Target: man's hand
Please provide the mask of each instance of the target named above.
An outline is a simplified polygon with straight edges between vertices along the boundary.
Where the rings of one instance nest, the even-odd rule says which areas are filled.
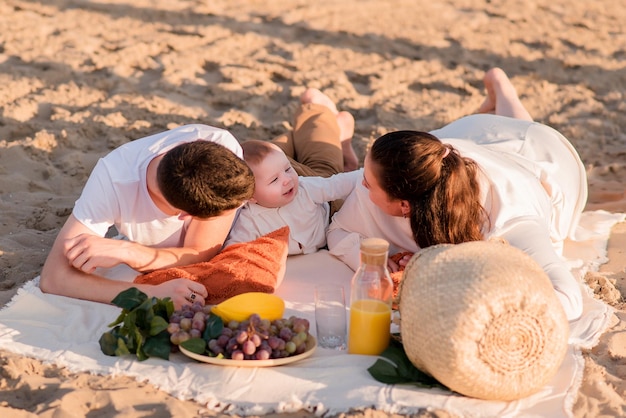
[[[161,298],[170,297],[174,304],[175,309],[179,309],[186,304],[191,304],[195,302],[199,302],[203,305],[205,304],[205,300],[208,296],[208,293],[204,285],[194,281],[180,278],[181,279],[174,279],[155,286],[147,285],[150,287],[145,287],[141,286],[140,289],[150,296]]]
[[[106,238],[87,233],[82,233],[72,238],[66,239],[63,244],[64,254],[70,264],[75,268],[91,275],[99,267],[106,268],[110,268],[122,263],[126,263],[130,256],[128,241]]]

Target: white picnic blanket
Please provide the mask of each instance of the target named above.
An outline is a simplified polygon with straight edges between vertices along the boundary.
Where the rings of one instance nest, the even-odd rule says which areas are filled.
[[[593,298],[590,289],[582,283],[585,272],[594,270],[607,261],[606,248],[611,226],[625,219],[625,215],[597,211],[584,213],[577,234],[577,239],[566,243],[565,254],[585,291],[584,317],[571,324],[570,346],[565,359],[553,381],[537,394],[514,402],[493,402],[473,399],[436,389],[422,389],[411,386],[381,384],[371,377],[366,369],[375,362],[377,357],[350,355],[345,352],[317,348],[311,357],[292,364],[265,368],[247,368],[227,367],[197,362],[179,353],[172,355],[169,361],[151,358],[141,363],[134,356],[125,358],[105,356],[100,350],[98,340],[121,311],[117,307],[42,293],[38,287],[38,278],[26,283],[0,313],[0,349],[35,358],[47,363],[63,366],[74,372],[89,372],[98,374],[131,376],[141,381],[146,381],[180,399],[192,399],[215,411],[243,415],[258,415],[281,412],[295,412],[302,409],[321,415],[373,408],[389,413],[412,414],[423,408],[440,408],[465,417],[570,417],[582,377],[584,364],[580,349],[593,347],[608,325],[613,312],[609,306]],[[293,314],[308,318],[314,325],[313,304],[313,288],[320,282],[339,282],[348,290],[352,271],[325,251],[313,254],[288,258],[286,277],[276,293],[286,300],[286,316]],[[131,272],[118,269],[110,273],[121,279],[135,276]]]

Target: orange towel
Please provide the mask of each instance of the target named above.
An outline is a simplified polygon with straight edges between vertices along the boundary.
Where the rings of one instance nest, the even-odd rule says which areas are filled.
[[[209,261],[180,267],[176,267],[158,270],[138,276],[134,279],[134,283],[156,285],[176,278],[187,278],[203,284],[206,288],[209,295],[205,301],[208,304],[216,304],[238,294],[254,291],[258,292],[273,293],[282,280],[285,270],[288,247],[289,227],[286,226],[250,242],[240,243],[229,246]]]

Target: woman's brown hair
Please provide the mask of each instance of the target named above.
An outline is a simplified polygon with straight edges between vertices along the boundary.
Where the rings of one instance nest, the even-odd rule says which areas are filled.
[[[373,143],[369,154],[373,172],[382,188],[390,198],[408,201],[410,206],[410,223],[415,242],[422,248],[437,244],[449,243],[454,244],[483,239],[482,228],[488,219],[479,199],[480,189],[477,177],[479,168],[473,160],[463,157],[450,145],[444,144],[437,138],[429,133],[416,131],[395,131],[382,136]]]

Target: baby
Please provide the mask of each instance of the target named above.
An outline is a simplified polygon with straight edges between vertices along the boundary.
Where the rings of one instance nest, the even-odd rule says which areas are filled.
[[[362,178],[362,170],[339,173],[327,178],[320,177],[298,176],[287,157],[279,147],[269,142],[258,140],[249,140],[242,143],[245,161],[253,171],[255,179],[255,191],[253,197],[243,206],[226,242],[226,246],[239,242],[248,242],[285,226],[290,227],[289,255],[313,253],[326,245],[326,231],[330,221],[330,208],[329,201],[346,198]]]

